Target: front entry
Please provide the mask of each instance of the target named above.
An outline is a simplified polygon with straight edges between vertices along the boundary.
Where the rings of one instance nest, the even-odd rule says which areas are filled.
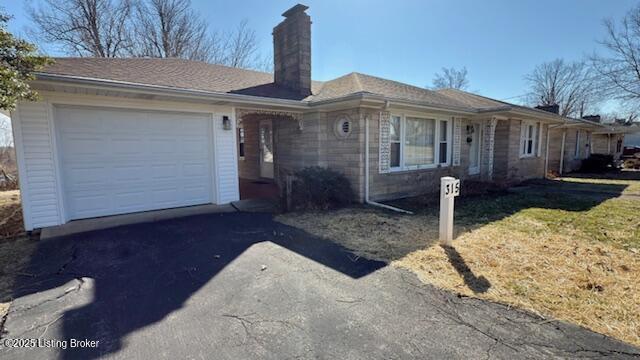
[[[274,179],[273,147],[273,137],[272,120],[260,120],[259,130],[260,168],[260,177],[265,178]]]
[[[468,171],[470,175],[475,175],[480,173],[481,140],[481,125],[478,123],[475,123],[468,125],[467,137],[471,140],[470,144],[469,155],[469,167]]]

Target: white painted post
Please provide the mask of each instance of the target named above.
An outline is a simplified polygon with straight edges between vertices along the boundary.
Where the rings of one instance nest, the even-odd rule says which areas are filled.
[[[453,225],[454,203],[454,197],[459,195],[460,187],[460,180],[452,177],[441,177],[440,204],[439,236],[441,244],[449,246],[451,245],[453,236]]]

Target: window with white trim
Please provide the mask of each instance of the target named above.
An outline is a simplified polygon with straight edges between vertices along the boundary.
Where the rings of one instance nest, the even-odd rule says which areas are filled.
[[[520,148],[520,157],[531,157],[536,156],[539,140],[541,127],[539,122],[527,121],[522,121],[521,129]]]
[[[401,160],[400,154],[401,148],[401,116],[391,116],[390,121],[389,140],[390,138],[390,168],[400,168]]]
[[[447,119],[438,119],[422,117],[398,115],[391,115],[390,120],[390,167],[392,171],[410,170],[434,167],[441,165],[449,165],[451,156],[451,121]]]

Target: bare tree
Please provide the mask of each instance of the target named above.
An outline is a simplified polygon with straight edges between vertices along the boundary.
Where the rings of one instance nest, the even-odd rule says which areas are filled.
[[[272,71],[271,58],[258,54],[258,43],[255,31],[248,26],[248,21],[243,19],[234,30],[227,32],[212,32],[204,19],[192,9],[190,0],[39,0],[39,7],[29,9],[29,14],[36,28],[30,31],[43,41],[60,45],[70,54],[78,56],[107,57],[137,56],[142,57],[180,58],[207,62],[242,68],[251,68],[264,71]]]
[[[605,55],[592,55],[591,60],[594,68],[602,80],[601,86],[610,94],[622,100],[631,102],[636,107],[640,106],[640,5],[627,13],[618,24],[611,19],[605,19],[604,24],[606,31],[606,38],[600,42],[606,50]]]
[[[257,49],[257,44],[255,31],[247,27],[248,22],[245,18],[238,26],[235,30],[227,35],[227,41],[226,46],[227,54],[225,62],[225,65],[233,67],[245,68],[252,67],[252,62],[256,62],[255,53]]]
[[[599,94],[597,84],[591,70],[585,62],[574,62],[568,63],[561,59],[540,64],[529,74],[525,78],[530,87],[530,102],[534,105],[552,105],[556,104],[560,106],[560,115],[581,117],[594,108],[599,101]]]
[[[436,73],[432,83],[433,83],[433,88],[437,89],[450,88],[463,90],[467,89],[469,84],[467,76],[468,75],[466,67],[461,68],[463,69],[458,70],[454,68],[442,68],[442,73]]]
[[[210,36],[207,24],[196,12],[192,10],[190,0],[149,0],[147,1],[138,1],[136,5],[134,26],[135,32],[135,45],[132,49],[132,55],[137,56],[169,58],[180,58],[210,62],[216,39]]]
[[[78,56],[109,57],[121,56],[130,45],[128,26],[131,9],[130,0],[43,0],[39,8],[29,8],[28,12],[33,22],[37,25],[37,29],[32,31],[40,40],[60,45],[71,53]]]

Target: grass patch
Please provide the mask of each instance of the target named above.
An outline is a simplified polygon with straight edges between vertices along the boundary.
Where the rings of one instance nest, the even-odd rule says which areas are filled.
[[[606,185],[615,185],[624,187],[623,194],[631,194],[640,195],[640,171],[633,171],[629,170],[611,174],[610,173],[598,174],[570,174],[569,176],[560,178],[561,182],[572,184]]]
[[[601,194],[590,195],[541,191],[533,191],[459,199],[456,205],[457,236],[452,249],[437,245],[438,228],[437,205],[428,206],[415,215],[404,215],[368,208],[351,208],[330,212],[313,212],[281,215],[277,220],[340,243],[362,256],[383,261],[414,271],[422,281],[466,295],[507,303],[545,316],[568,321],[640,346],[640,215],[640,199],[616,198]]]

